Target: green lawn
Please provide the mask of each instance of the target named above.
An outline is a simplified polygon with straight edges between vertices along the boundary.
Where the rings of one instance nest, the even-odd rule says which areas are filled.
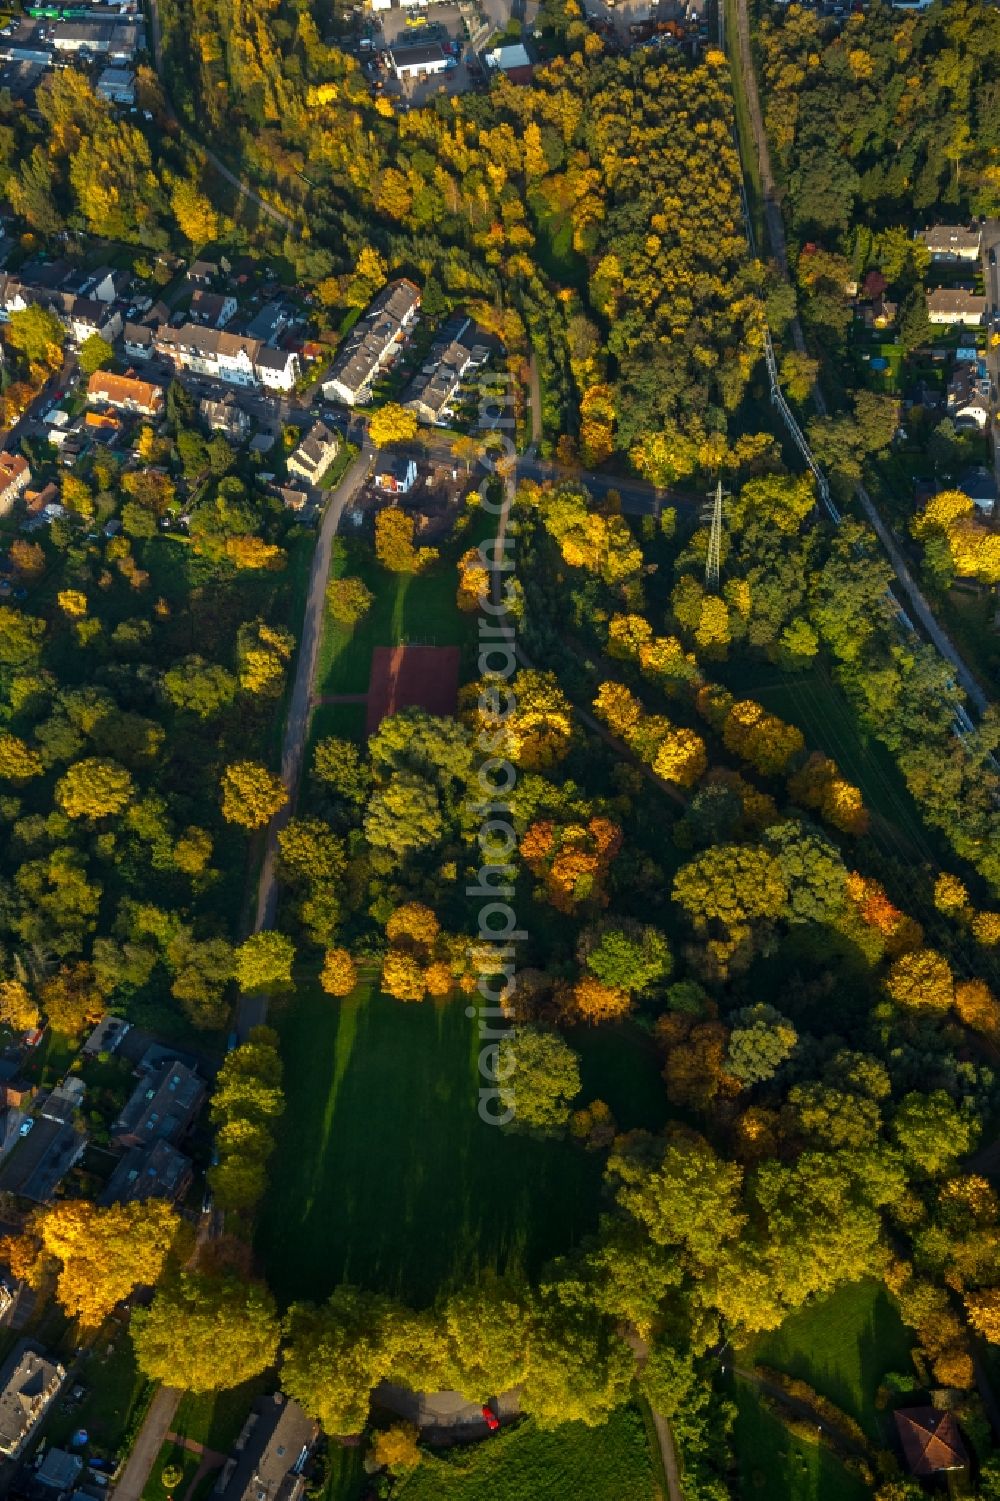
[[[576,1422],[546,1433],[528,1422],[483,1443],[426,1457],[417,1470],[394,1491],[401,1501],[514,1501],[641,1501],[660,1501],[662,1493],[654,1477],[654,1468],[641,1415],[633,1408],[618,1410],[604,1427],[592,1429]]]
[[[462,645],[470,636],[470,618],[459,615],[455,605],[457,574],[453,562],[447,559],[420,575],[397,575],[386,571],[368,554],[347,554],[337,547],[330,576],[360,576],[375,596],[367,615],[351,630],[326,617],[319,652],[316,682],[317,695],[367,692],[373,648],[409,641],[438,645]]]
[[[265,1391],[275,1390],[275,1378],[265,1375],[250,1382],[218,1393],[208,1394],[185,1393],[181,1400],[172,1426],[175,1433],[220,1453],[228,1453],[234,1445],[254,1400]]]
[[[332,1441],[329,1446],[327,1461],[327,1479],[318,1501],[358,1501],[365,1494],[367,1479],[364,1469],[364,1459],[365,1449],[361,1447],[344,1448]]]
[[[762,1406],[753,1390],[742,1382],[737,1382],[735,1391],[738,1413],[733,1433],[733,1443],[739,1476],[739,1493],[743,1500],[780,1501],[869,1501],[870,1489],[848,1472],[830,1451],[794,1437],[780,1420]]]
[[[79,1406],[67,1410],[64,1403],[59,1404],[45,1425],[45,1435],[51,1444],[64,1447],[77,1429],[85,1429],[89,1437],[89,1452],[106,1457],[115,1456],[130,1429],[130,1422],[146,1394],[148,1383],[137,1371],[131,1341],[122,1332],[111,1355],[102,1358],[95,1348],[82,1361],[74,1382],[84,1387],[87,1393]],[[106,1350],[106,1345],[100,1344],[100,1351]]]
[[[601,1099],[610,1107],[619,1128],[626,1131],[637,1129],[660,1131],[666,1125],[669,1113],[662,1071],[662,1059],[651,1035],[633,1023],[627,1022],[619,1025],[581,1026],[570,1029],[566,1034],[567,1040],[581,1057],[582,1099]]]
[[[872,835],[886,853],[938,863],[918,811],[888,751],[874,737],[862,733],[851,705],[821,665],[804,673],[783,673],[767,666],[741,663],[726,676],[728,687],[757,699],[766,709],[795,724],[803,731],[809,751],[818,750],[835,759],[843,775],[860,787],[867,807],[873,815]]]
[[[871,1438],[881,1444],[886,1442],[875,1406],[876,1389],[889,1371],[910,1372],[911,1338],[884,1288],[873,1280],[846,1285],[828,1297],[789,1316],[779,1330],[755,1343],[752,1354],[755,1361],[803,1380],[856,1420]]]
[[[270,1190],[258,1219],[257,1248],[278,1301],[325,1297],[341,1280],[355,1281],[426,1305],[438,1291],[474,1281],[478,1268],[526,1267],[530,1273],[596,1226],[601,1160],[567,1142],[535,1140],[486,1125],[479,1118],[478,1038],[461,999],[406,1005],[363,986],[344,1003],[306,987],[275,1020],[283,1038],[287,1107],[269,1172]]]
[[[142,1501],[167,1501],[168,1496],[172,1496],[175,1501],[183,1501],[201,1463],[201,1456],[167,1442],[162,1446],[142,1493]],[[182,1468],[182,1478],[180,1484],[168,1490],[161,1481],[162,1470],[166,1464]]]

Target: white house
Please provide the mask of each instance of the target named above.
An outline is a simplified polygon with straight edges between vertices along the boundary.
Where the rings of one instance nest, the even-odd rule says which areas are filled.
[[[983,230],[976,224],[970,228],[950,225],[936,225],[917,232],[915,238],[923,242],[934,261],[948,262],[955,261],[975,261],[979,257]]]
[[[437,42],[408,44],[394,44],[389,51],[390,61],[398,80],[440,74],[455,66],[455,59]]]
[[[326,470],[339,451],[341,444],[339,435],[321,422],[316,422],[299,445],[287,459],[286,466],[289,472],[302,478],[311,484],[318,484]]]
[[[927,302],[929,322],[938,325],[955,325],[976,326],[983,323],[987,309],[987,298],[961,289],[937,288],[928,293]]]
[[[153,347],[157,353],[171,360],[175,366],[241,386],[263,386],[286,391],[293,387],[299,372],[298,358],[294,352],[271,349],[259,340],[187,323],[178,328],[163,325],[154,334]]]
[[[364,403],[370,399],[372,386],[380,373],[391,361],[417,317],[421,299],[419,290],[413,282],[403,279],[389,284],[379,292],[345,341],[323,386],[323,394],[330,400],[342,402],[352,406]]]

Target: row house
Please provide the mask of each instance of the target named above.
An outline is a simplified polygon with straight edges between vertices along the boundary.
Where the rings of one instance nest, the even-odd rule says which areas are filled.
[[[275,349],[265,345],[259,340],[187,322],[178,328],[163,325],[153,335],[153,347],[156,353],[170,360],[176,367],[245,387],[263,386],[278,390],[291,391],[299,374],[298,356],[293,352]]]
[[[402,279],[390,284],[379,293],[348,336],[323,385],[324,397],[353,406],[365,403],[370,400],[374,383],[394,357],[417,316],[421,300],[420,291],[412,282]]]

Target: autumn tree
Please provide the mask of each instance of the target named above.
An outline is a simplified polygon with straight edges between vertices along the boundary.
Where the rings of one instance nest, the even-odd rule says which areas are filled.
[[[59,1265],[55,1294],[66,1313],[89,1329],[97,1329],[117,1305],[138,1286],[158,1283],[182,1223],[175,1209],[163,1199],[153,1199],[101,1208],[87,1201],[65,1199],[44,1209],[32,1218],[31,1227],[40,1239],[43,1252]]]
[[[134,785],[130,774],[116,762],[106,758],[91,757],[72,764],[57,783],[55,790],[56,801],[71,819],[98,819],[120,813],[124,810],[134,795]]]
[[[66,334],[65,328],[55,312],[37,303],[32,303],[26,308],[14,310],[10,316],[6,335],[8,344],[22,354],[32,364],[55,370],[60,366]]]
[[[40,1013],[26,985],[18,979],[7,979],[0,981],[0,1023],[17,1032],[28,1031],[38,1026],[40,1019]]]
[[[25,782],[41,774],[44,769],[42,758],[37,751],[32,749],[22,738],[6,730],[0,730],[0,777],[18,783]]]
[[[348,950],[344,948],[333,948],[326,952],[320,975],[320,984],[325,993],[339,997],[349,995],[354,989],[357,983],[358,974],[356,965]]]
[[[221,782],[221,803],[223,816],[227,821],[251,830],[265,826],[287,801],[287,790],[281,779],[258,762],[238,761],[229,765],[224,771]]]
[[[374,599],[373,593],[360,578],[355,577],[333,578],[327,586],[326,597],[329,614],[339,624],[351,629],[367,613]]]
[[[943,955],[932,949],[922,948],[902,955],[893,963],[886,981],[887,993],[901,1006],[946,1011],[954,1002],[954,981],[950,965]]]
[[[377,512],[375,520],[375,552],[379,562],[389,571],[397,573],[420,573],[438,559],[438,551],[427,547],[415,548],[413,541],[415,524],[413,516],[395,507],[389,507]]]
[[[376,1431],[372,1445],[372,1457],[376,1466],[389,1471],[395,1476],[404,1476],[418,1466],[421,1456],[419,1445],[419,1430],[416,1425],[404,1421]]]
[[[138,1367],[149,1380],[198,1393],[216,1392],[240,1385],[258,1376],[275,1362],[280,1338],[280,1327],[274,1301],[264,1284],[231,1274],[184,1271],[160,1286],[150,1308],[137,1310],[132,1315],[131,1331]]]
[[[397,402],[389,402],[373,413],[369,421],[369,433],[372,443],[378,448],[394,443],[411,441],[416,437],[418,430],[418,419],[413,411]]]

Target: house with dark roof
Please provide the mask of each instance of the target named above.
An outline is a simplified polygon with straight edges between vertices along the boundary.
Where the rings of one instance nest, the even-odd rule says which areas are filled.
[[[286,466],[289,472],[314,485],[318,484],[326,470],[340,450],[341,442],[339,434],[318,420],[286,461]]]
[[[234,384],[252,387],[262,385],[275,389],[291,390],[299,373],[298,357],[294,352],[271,348],[253,337],[231,333],[223,329],[206,328],[194,323],[186,323],[176,329],[164,324],[155,333],[153,343],[156,352],[172,361],[176,367],[186,369]]]
[[[124,1107],[113,1128],[113,1138],[123,1147],[149,1147],[159,1140],[175,1144],[187,1133],[203,1103],[207,1092],[205,1084],[194,1070],[175,1059],[161,1064],[155,1071],[143,1077]]]
[[[897,1409],[894,1414],[897,1432],[908,1468],[915,1477],[924,1478],[962,1469],[968,1465],[968,1458],[954,1414],[929,1407]]]
[[[224,328],[236,314],[238,305],[235,297],[229,294],[220,294],[199,289],[193,293],[190,303],[190,314],[193,320],[212,328]]]
[[[305,1470],[319,1432],[318,1425],[306,1416],[298,1404],[279,1393],[257,1399],[237,1440],[234,1454],[227,1460],[213,1493],[224,1501],[299,1501],[305,1486]]]
[[[187,1192],[193,1177],[192,1161],[168,1142],[161,1139],[148,1148],[133,1147],[120,1159],[101,1197],[100,1203],[106,1206],[118,1203],[142,1202],[157,1197],[175,1203]]]
[[[418,314],[421,298],[419,289],[410,280],[402,279],[388,285],[373,299],[365,313],[348,335],[323,386],[324,396],[331,400],[340,401],[352,406],[365,403],[370,399],[372,386],[397,353]]]

